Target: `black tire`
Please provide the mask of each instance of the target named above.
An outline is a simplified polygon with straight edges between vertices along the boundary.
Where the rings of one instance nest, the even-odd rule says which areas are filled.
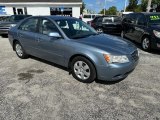
[[[149,38],[147,37],[143,37],[143,38],[141,42],[141,46],[144,51],[148,51],[148,53],[151,49],[151,42]]]
[[[2,38],[8,38],[8,34],[2,34],[2,36],[1,34]]]
[[[14,49],[16,53],[19,58],[24,59],[28,58],[28,55],[27,54],[20,43],[21,42],[16,41],[14,44]],[[22,48],[21,49],[21,55],[18,51],[18,47]]]
[[[95,80],[96,76],[96,70],[94,66],[89,60],[84,57],[79,56],[79,57],[74,58],[71,63],[71,71],[74,78],[81,82],[86,83],[91,83]],[[78,69],[75,68],[77,67],[74,66],[78,65],[78,61],[79,62],[82,61],[82,68],[80,68],[80,66],[80,64]],[[79,68],[79,70],[81,69],[83,71],[77,72],[78,74],[79,73],[81,74],[77,75],[76,74],[76,71],[78,71],[78,70]],[[80,76],[83,76],[87,78],[85,79],[81,78]],[[89,69],[84,69],[85,67],[87,68],[87,65]],[[86,76],[88,77],[85,76],[86,74],[84,73],[90,74],[88,75]]]
[[[100,27],[95,30],[99,33],[103,33],[104,32],[103,28]]]

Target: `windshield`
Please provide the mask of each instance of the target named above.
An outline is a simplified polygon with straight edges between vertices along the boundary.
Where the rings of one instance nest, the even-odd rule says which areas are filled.
[[[0,22],[3,22],[8,21],[9,17],[10,16],[1,16],[0,18]]]
[[[71,39],[75,39],[87,37],[93,35],[97,35],[98,33],[92,28],[88,25],[82,21],[77,19],[68,19],[64,20],[58,20],[56,21],[57,23],[66,35],[68,37]]]
[[[31,16],[29,15],[16,15],[18,16],[13,16],[9,17],[8,21],[13,22],[17,21],[17,22],[25,18]]]
[[[149,15],[149,23],[152,24],[160,24],[160,14],[157,14],[153,15]]]

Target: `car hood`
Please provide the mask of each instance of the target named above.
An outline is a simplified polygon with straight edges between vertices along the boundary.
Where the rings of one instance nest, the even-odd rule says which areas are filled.
[[[91,36],[89,37],[77,40],[80,43],[85,44],[90,46],[95,47],[103,51],[114,54],[132,54],[137,48],[133,45],[134,44],[126,40],[122,39],[119,37],[117,37],[109,35],[104,34],[100,34],[100,35]]]

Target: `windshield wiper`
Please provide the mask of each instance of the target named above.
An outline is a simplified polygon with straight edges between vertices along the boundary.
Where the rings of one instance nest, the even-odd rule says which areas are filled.
[[[97,34],[87,34],[89,35],[79,36],[72,37],[72,39],[76,39],[89,37],[92,36],[99,35]]]

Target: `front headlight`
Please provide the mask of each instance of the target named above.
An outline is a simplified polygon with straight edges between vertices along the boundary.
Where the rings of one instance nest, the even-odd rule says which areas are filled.
[[[108,55],[104,54],[104,56],[105,60],[109,63],[125,63],[129,62],[129,60],[127,56],[126,55],[118,56],[112,55]]]
[[[10,27],[15,27],[17,25],[15,24],[11,24]]]
[[[155,30],[153,30],[154,35],[159,38],[160,38],[160,32]]]

